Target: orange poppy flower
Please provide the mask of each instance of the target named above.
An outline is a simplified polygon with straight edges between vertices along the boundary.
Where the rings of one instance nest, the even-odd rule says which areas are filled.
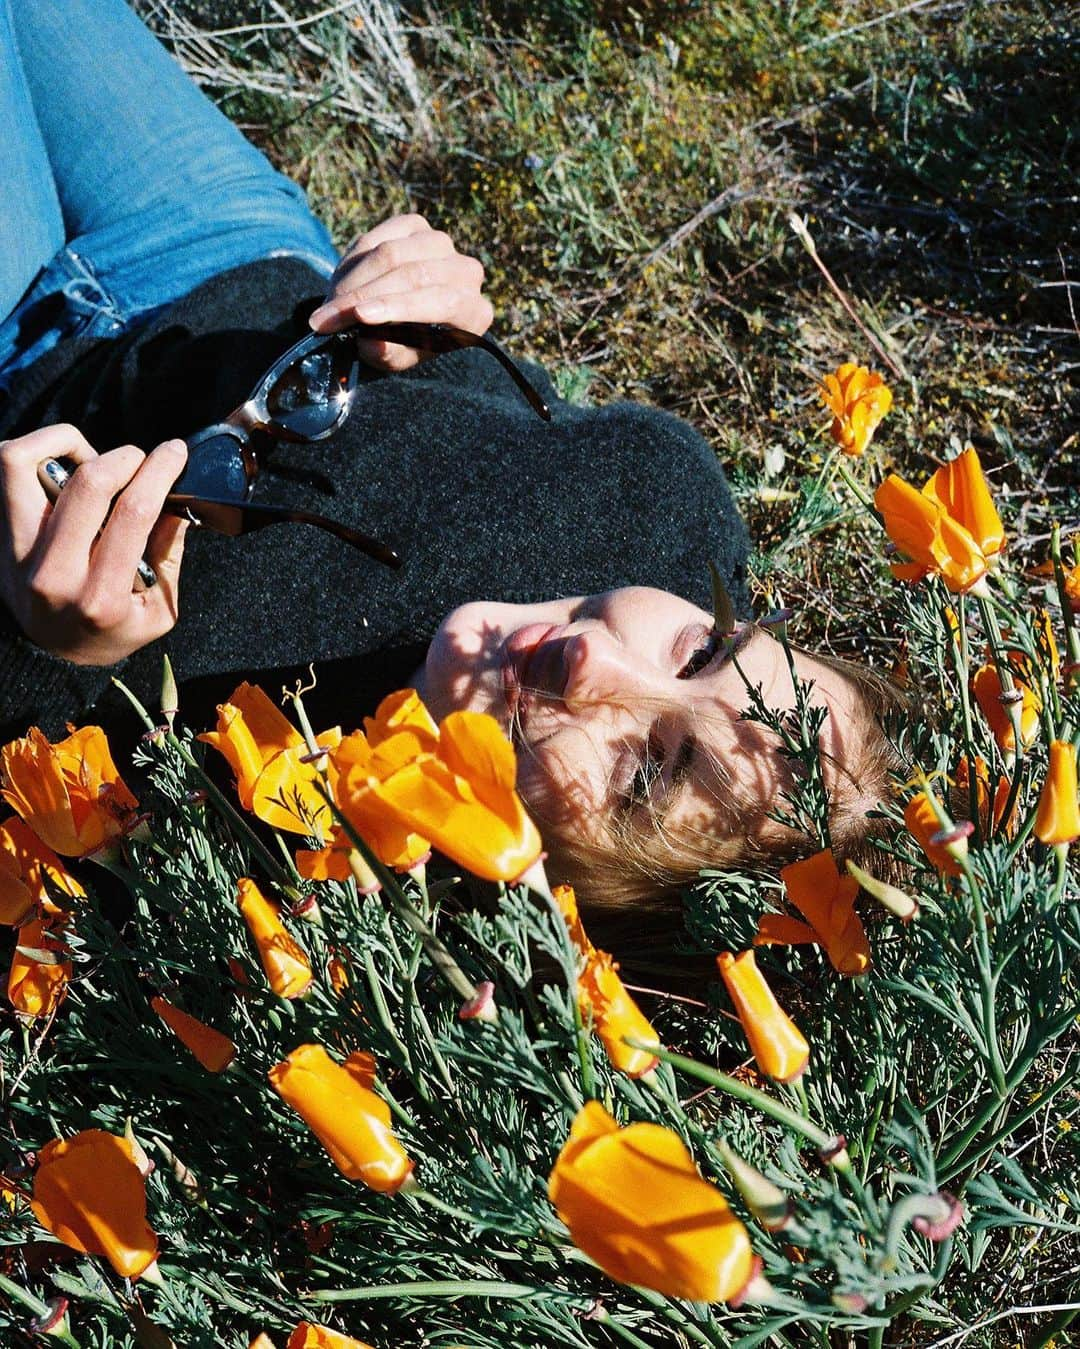
[[[363,1342],[326,1327],[306,1322],[300,1323],[292,1332],[287,1343],[287,1349],[372,1349]]]
[[[270,1070],[269,1079],[275,1091],[306,1121],[343,1175],[382,1193],[394,1194],[409,1179],[414,1166],[390,1128],[391,1114],[386,1102],[370,1089],[369,1064],[365,1061],[343,1066],[331,1059],[322,1045],[302,1045]]]
[[[819,388],[822,399],[834,415],[829,434],[846,455],[855,456],[863,455],[881,421],[891,408],[893,400],[891,392],[879,375],[862,366],[845,362],[832,374],[826,376]]]
[[[1004,813],[1010,793],[1010,781],[1001,775],[994,790],[992,805],[990,799],[989,767],[981,756],[975,756],[975,773],[976,795],[980,821],[984,832],[1001,827]],[[963,755],[958,762],[955,781],[959,799],[967,813],[970,800],[970,775],[968,757]],[[1005,831],[1011,833],[1016,803],[1009,820],[1004,826]]]
[[[161,1018],[204,1068],[213,1073],[220,1073],[231,1063],[236,1053],[236,1046],[227,1036],[173,1005],[160,995],[151,999],[151,1007]]]
[[[380,726],[373,727],[374,741],[368,741],[360,731],[344,739],[334,759],[339,773],[338,801],[342,813],[383,864],[404,872],[417,864],[430,852],[430,841],[386,808],[373,788],[425,754],[431,754],[431,746],[437,743],[423,724],[420,714],[427,715],[417,696],[412,694],[419,710],[413,714],[419,726],[404,725],[405,710],[399,708],[398,729],[391,729],[391,718],[387,717]],[[352,846],[341,830],[337,837],[348,849]],[[389,700],[385,700],[379,707],[383,712]]]
[[[309,988],[313,980],[311,965],[303,949],[282,924],[277,907],[264,897],[255,882],[249,878],[241,878],[238,883],[238,905],[255,942],[262,965],[274,993],[281,997],[290,999],[302,996]]]
[[[920,791],[907,802],[904,811],[904,822],[908,831],[918,843],[934,867],[944,875],[957,876],[961,874],[962,868],[945,844],[931,842],[932,838],[942,831],[942,825],[928,792]]]
[[[6,801],[49,848],[64,856],[85,856],[127,832],[138,803],[116,770],[103,729],[91,725],[80,729],[52,746],[37,727],[31,728],[26,737],[9,742],[0,752]]]
[[[835,970],[844,975],[860,975],[870,968],[871,960],[869,946],[862,923],[853,908],[859,885],[850,876],[840,876],[831,850],[826,849],[811,857],[783,868],[780,873],[786,887],[788,900],[803,914],[804,922],[782,914],[766,914],[760,917],[753,944],[817,944],[823,947]]]
[[[1049,846],[1068,845],[1080,837],[1080,805],[1078,801],[1077,750],[1070,741],[1054,740],[1050,744],[1048,772],[1039,798],[1034,829],[1037,839]]]
[[[971,683],[972,691],[1000,749],[1005,753],[1014,753],[1016,749],[1015,733],[1011,717],[1002,699],[1003,689],[996,667],[992,664],[985,664],[974,673]],[[1038,694],[1024,682],[1013,677],[1014,690],[1020,694],[1020,733],[1022,745],[1026,747],[1033,743],[1038,731],[1041,700]]]
[[[977,452],[969,445],[961,454],[937,470],[923,487],[923,494],[967,530],[984,556],[990,559],[1003,549],[1005,542],[1004,529],[986,483]]]
[[[569,885],[561,885],[554,888],[553,895],[567,925],[572,942],[580,957],[576,988],[579,1007],[586,1025],[591,1020],[613,1067],[633,1078],[642,1077],[654,1069],[658,1061],[654,1054],[622,1043],[624,1035],[657,1045],[661,1042],[654,1029],[624,986],[618,973],[618,967],[610,955],[595,948],[586,933],[579,915],[575,893]]]
[[[391,737],[407,731],[415,737],[419,751],[433,752],[436,748],[439,734],[438,728],[416,690],[407,688],[390,694],[380,702],[373,717],[364,717],[364,727],[370,746],[376,747]]]
[[[68,984],[72,976],[73,966],[70,961],[58,959],[53,964],[40,961],[24,953],[23,948],[42,951],[57,955],[65,950],[62,942],[41,919],[35,919],[20,927],[8,977],[7,996],[13,1007],[24,1016],[50,1016],[66,994]]]
[[[302,761],[310,756],[305,739],[261,688],[243,681],[234,691],[227,702],[218,706],[217,728],[198,737],[224,754],[235,774],[238,796],[243,807],[277,829],[304,834],[325,834],[332,826],[332,813],[319,789],[319,765]],[[329,749],[336,748],[342,737],[338,728],[318,734],[316,743]]]
[[[1080,613],[1080,563],[1065,572],[1065,583],[1064,587],[1067,602],[1073,613]]]
[[[954,593],[968,592],[984,578],[990,560],[1004,546],[1004,532],[983,478],[976,451],[969,447],[957,458],[938,470],[920,492],[893,473],[876,490],[874,502],[882,516],[888,536],[910,563],[893,565],[894,574],[902,580],[917,580],[928,574],[939,574],[947,588]]]
[[[485,879],[514,882],[540,857],[541,838],[515,791],[516,761],[513,749],[494,718],[482,713],[454,712],[440,724],[437,752],[423,753],[381,781],[368,778],[367,789],[401,826],[427,839],[452,860]],[[346,787],[342,809],[347,815],[358,807],[355,799],[348,799]]]
[[[595,950],[586,960],[578,981],[578,995],[586,1021],[591,1016],[594,1027],[614,1068],[632,1078],[639,1078],[651,1072],[657,1066],[658,1058],[647,1050],[630,1046],[622,1042],[624,1036],[655,1044],[660,1043],[656,1032],[625,987],[617,971],[618,967],[609,954]]]
[[[147,1223],[145,1184],[130,1140],[92,1128],[67,1139],[54,1139],[41,1149],[34,1178],[32,1208],[37,1219],[64,1244],[80,1252],[105,1257],[121,1277],[136,1279],[158,1258],[157,1237]]]
[[[44,844],[22,819],[14,815],[0,826],[0,923],[16,926],[22,923],[37,909],[52,915],[61,912],[49,897],[50,885],[76,899],[86,896],[83,887],[63,866],[58,856]]]
[[[617,1282],[649,1288],[671,1297],[708,1302],[731,1300],[742,1294],[753,1275],[755,1262],[746,1228],[731,1211],[722,1193],[702,1178],[683,1140],[670,1129],[649,1122],[620,1127],[598,1101],[590,1101],[580,1110],[550,1175],[548,1193],[574,1244]]]
[[[809,1044],[790,1018],[779,1005],[766,980],[757,967],[754,952],[746,949],[737,958],[727,951],[717,955],[718,967],[758,1066],[765,1075],[783,1083],[794,1081],[805,1071],[809,1058]]]

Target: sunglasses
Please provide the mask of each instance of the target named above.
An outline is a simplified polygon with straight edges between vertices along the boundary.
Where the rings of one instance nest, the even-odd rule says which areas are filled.
[[[259,435],[267,442],[319,443],[335,434],[347,420],[355,401],[362,367],[357,344],[362,340],[381,340],[432,353],[478,347],[497,360],[541,419],[550,420],[549,406],[509,356],[492,339],[444,324],[400,322],[354,326],[331,334],[311,334],[292,346],[265,372],[246,401],[222,420],[187,437],[188,457],[186,468],[165,500],[164,509],[197,525],[234,537],[280,523],[303,523],[323,529],[390,567],[401,566],[401,558],[389,545],[342,523],[312,512],[248,502],[261,467]]]

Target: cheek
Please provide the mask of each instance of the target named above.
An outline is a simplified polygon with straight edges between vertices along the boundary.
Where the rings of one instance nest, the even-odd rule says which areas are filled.
[[[601,767],[601,750],[584,731],[568,729],[551,736],[537,747],[519,751],[517,787],[538,824],[546,847],[550,850],[562,839],[572,836],[587,839],[601,832],[609,805],[606,779]]]

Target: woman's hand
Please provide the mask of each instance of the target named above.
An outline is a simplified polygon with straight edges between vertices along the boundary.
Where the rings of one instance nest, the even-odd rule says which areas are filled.
[[[311,328],[320,333],[334,332],[356,322],[444,322],[481,335],[492,324],[493,308],[481,292],[484,278],[483,265],[476,259],[458,253],[448,235],[434,229],[418,214],[394,216],[358,238],[338,264],[325,303],[310,316]],[[368,363],[389,370],[404,370],[416,364],[421,355],[409,348],[380,341],[361,342],[361,354]]]
[[[186,464],[187,450],[182,441],[166,441],[148,455],[130,444],[99,455],[73,425],[54,425],[0,444],[0,596],[27,637],[44,650],[82,665],[110,665],[171,630],[178,616],[178,581],[187,521],[161,514],[164,499]],[[77,466],[56,502],[51,504],[36,475],[39,464],[48,458],[74,461]],[[132,588],[138,562],[144,555],[157,574],[158,584],[136,593]]]

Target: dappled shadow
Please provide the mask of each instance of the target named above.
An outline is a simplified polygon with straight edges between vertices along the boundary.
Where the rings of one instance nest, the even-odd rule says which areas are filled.
[[[1080,108],[1074,76],[1077,40],[1064,25],[1056,31],[1049,27],[1022,45],[976,49],[964,60],[917,54],[889,80],[867,81],[855,98],[834,103],[828,115],[801,126],[791,141],[798,164],[816,188],[814,209],[828,225],[829,262],[858,294],[884,274],[896,276],[907,290],[947,307],[958,299],[998,320],[1007,317],[1071,328],[1063,266],[1075,262],[1078,210],[1075,128]]]

